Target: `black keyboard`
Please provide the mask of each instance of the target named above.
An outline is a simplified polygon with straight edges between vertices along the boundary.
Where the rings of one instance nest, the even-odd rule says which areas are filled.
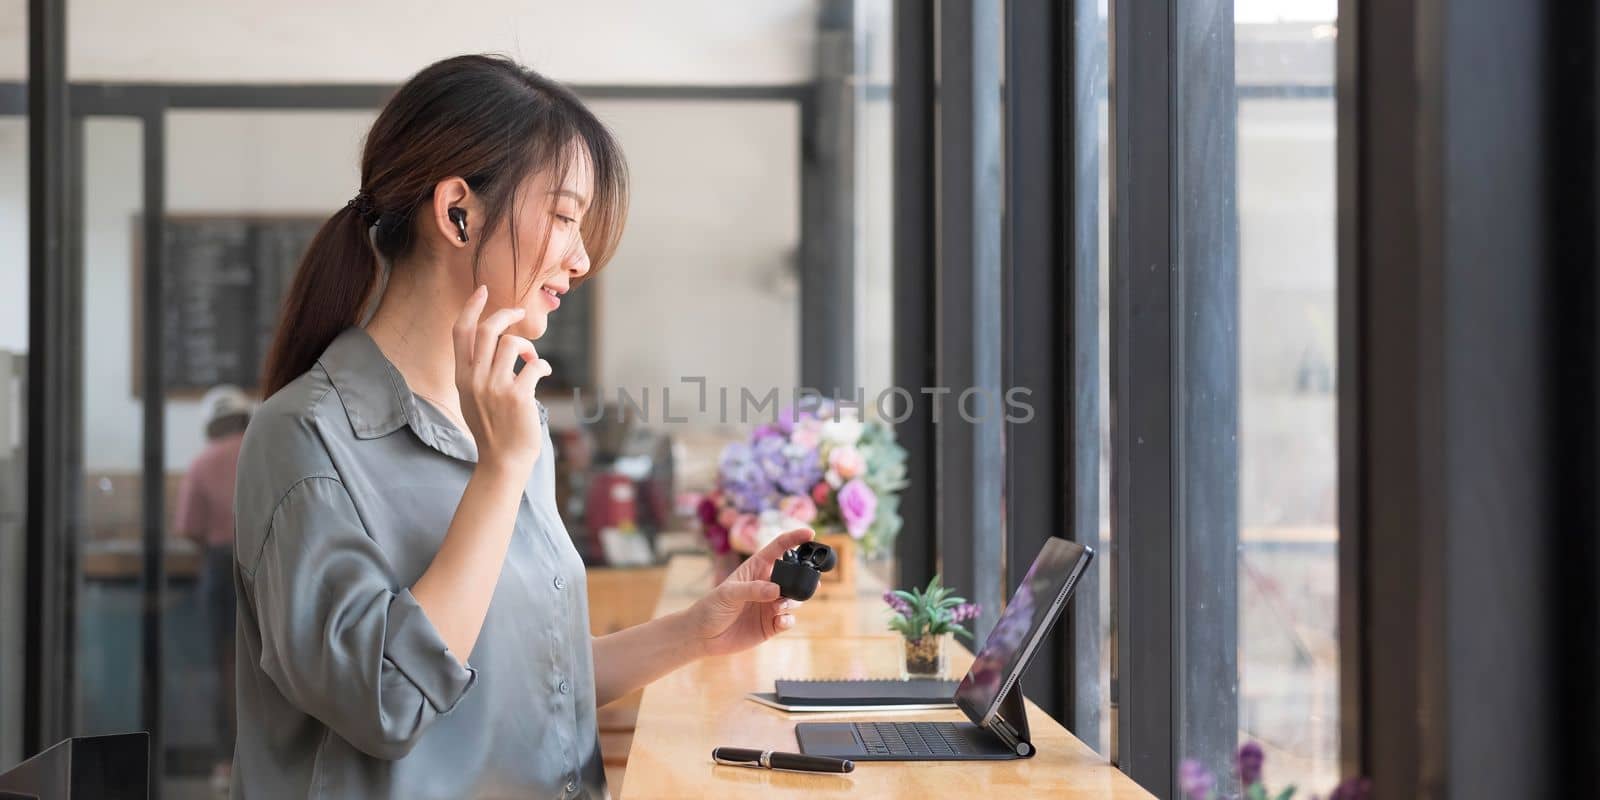
[[[957,724],[948,722],[908,722],[888,723],[860,722],[853,725],[870,755],[925,756],[950,756],[977,752],[957,729]]]

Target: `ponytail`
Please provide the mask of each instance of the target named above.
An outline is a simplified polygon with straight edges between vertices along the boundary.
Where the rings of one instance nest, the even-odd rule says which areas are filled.
[[[351,205],[338,211],[319,229],[298,266],[290,289],[283,302],[281,314],[262,378],[263,396],[271,396],[312,367],[323,352],[342,331],[358,323],[360,313],[378,279],[380,266],[368,238],[368,226],[363,214]]]

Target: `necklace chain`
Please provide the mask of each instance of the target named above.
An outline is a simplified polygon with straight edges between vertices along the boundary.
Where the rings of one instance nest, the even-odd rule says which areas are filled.
[[[459,424],[463,432],[470,432],[463,417],[455,412],[451,411],[450,406],[437,398],[431,396],[412,388],[413,393],[431,402],[455,424]]]

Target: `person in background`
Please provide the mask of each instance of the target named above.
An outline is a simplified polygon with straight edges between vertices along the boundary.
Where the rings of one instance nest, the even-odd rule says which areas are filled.
[[[179,534],[194,541],[201,555],[199,586],[200,605],[205,611],[214,648],[218,678],[218,760],[211,777],[214,789],[228,791],[235,736],[234,672],[235,592],[233,581],[234,535],[234,490],[240,451],[253,407],[251,399],[237,387],[222,385],[209,390],[202,400],[207,443],[191,463],[181,482],[176,505],[175,526]]]

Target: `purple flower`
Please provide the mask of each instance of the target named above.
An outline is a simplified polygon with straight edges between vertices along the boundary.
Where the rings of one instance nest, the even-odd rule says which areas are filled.
[[[754,451],[749,445],[737,442],[729,444],[724,450],[719,461],[719,487],[727,503],[742,512],[755,513],[766,507],[774,492],[771,481],[758,461]]]
[[[955,607],[952,611],[952,622],[959,623],[976,618],[981,613],[981,606],[973,603],[964,603]]]
[[[1179,772],[1179,789],[1190,800],[1208,800],[1215,785],[1214,775],[1195,759],[1185,759],[1180,763]]]
[[[1350,778],[1340,783],[1328,796],[1328,800],[1370,800],[1372,787],[1370,780],[1363,778]]]
[[[753,447],[754,458],[766,480],[780,492],[789,495],[809,494],[810,489],[821,478],[823,471],[817,450],[798,446],[776,437],[769,437],[758,440]]]
[[[1247,742],[1239,748],[1236,759],[1237,771],[1241,786],[1246,788],[1250,786],[1261,782],[1264,753],[1260,745],[1255,742]]]
[[[840,513],[851,536],[860,539],[876,518],[877,497],[865,483],[857,479],[848,481],[839,489],[837,497]]]
[[[751,437],[752,442],[767,438],[781,438],[785,435],[778,425],[767,423],[763,423],[755,427]]]
[[[833,417],[834,405],[830,400],[814,394],[806,394],[801,396],[797,404],[786,406],[778,410],[775,423],[777,430],[786,436],[793,432],[797,424],[806,421],[814,422]]]
[[[896,613],[908,618],[912,615],[912,610],[910,604],[893,593],[892,589],[884,592],[883,599]]]

